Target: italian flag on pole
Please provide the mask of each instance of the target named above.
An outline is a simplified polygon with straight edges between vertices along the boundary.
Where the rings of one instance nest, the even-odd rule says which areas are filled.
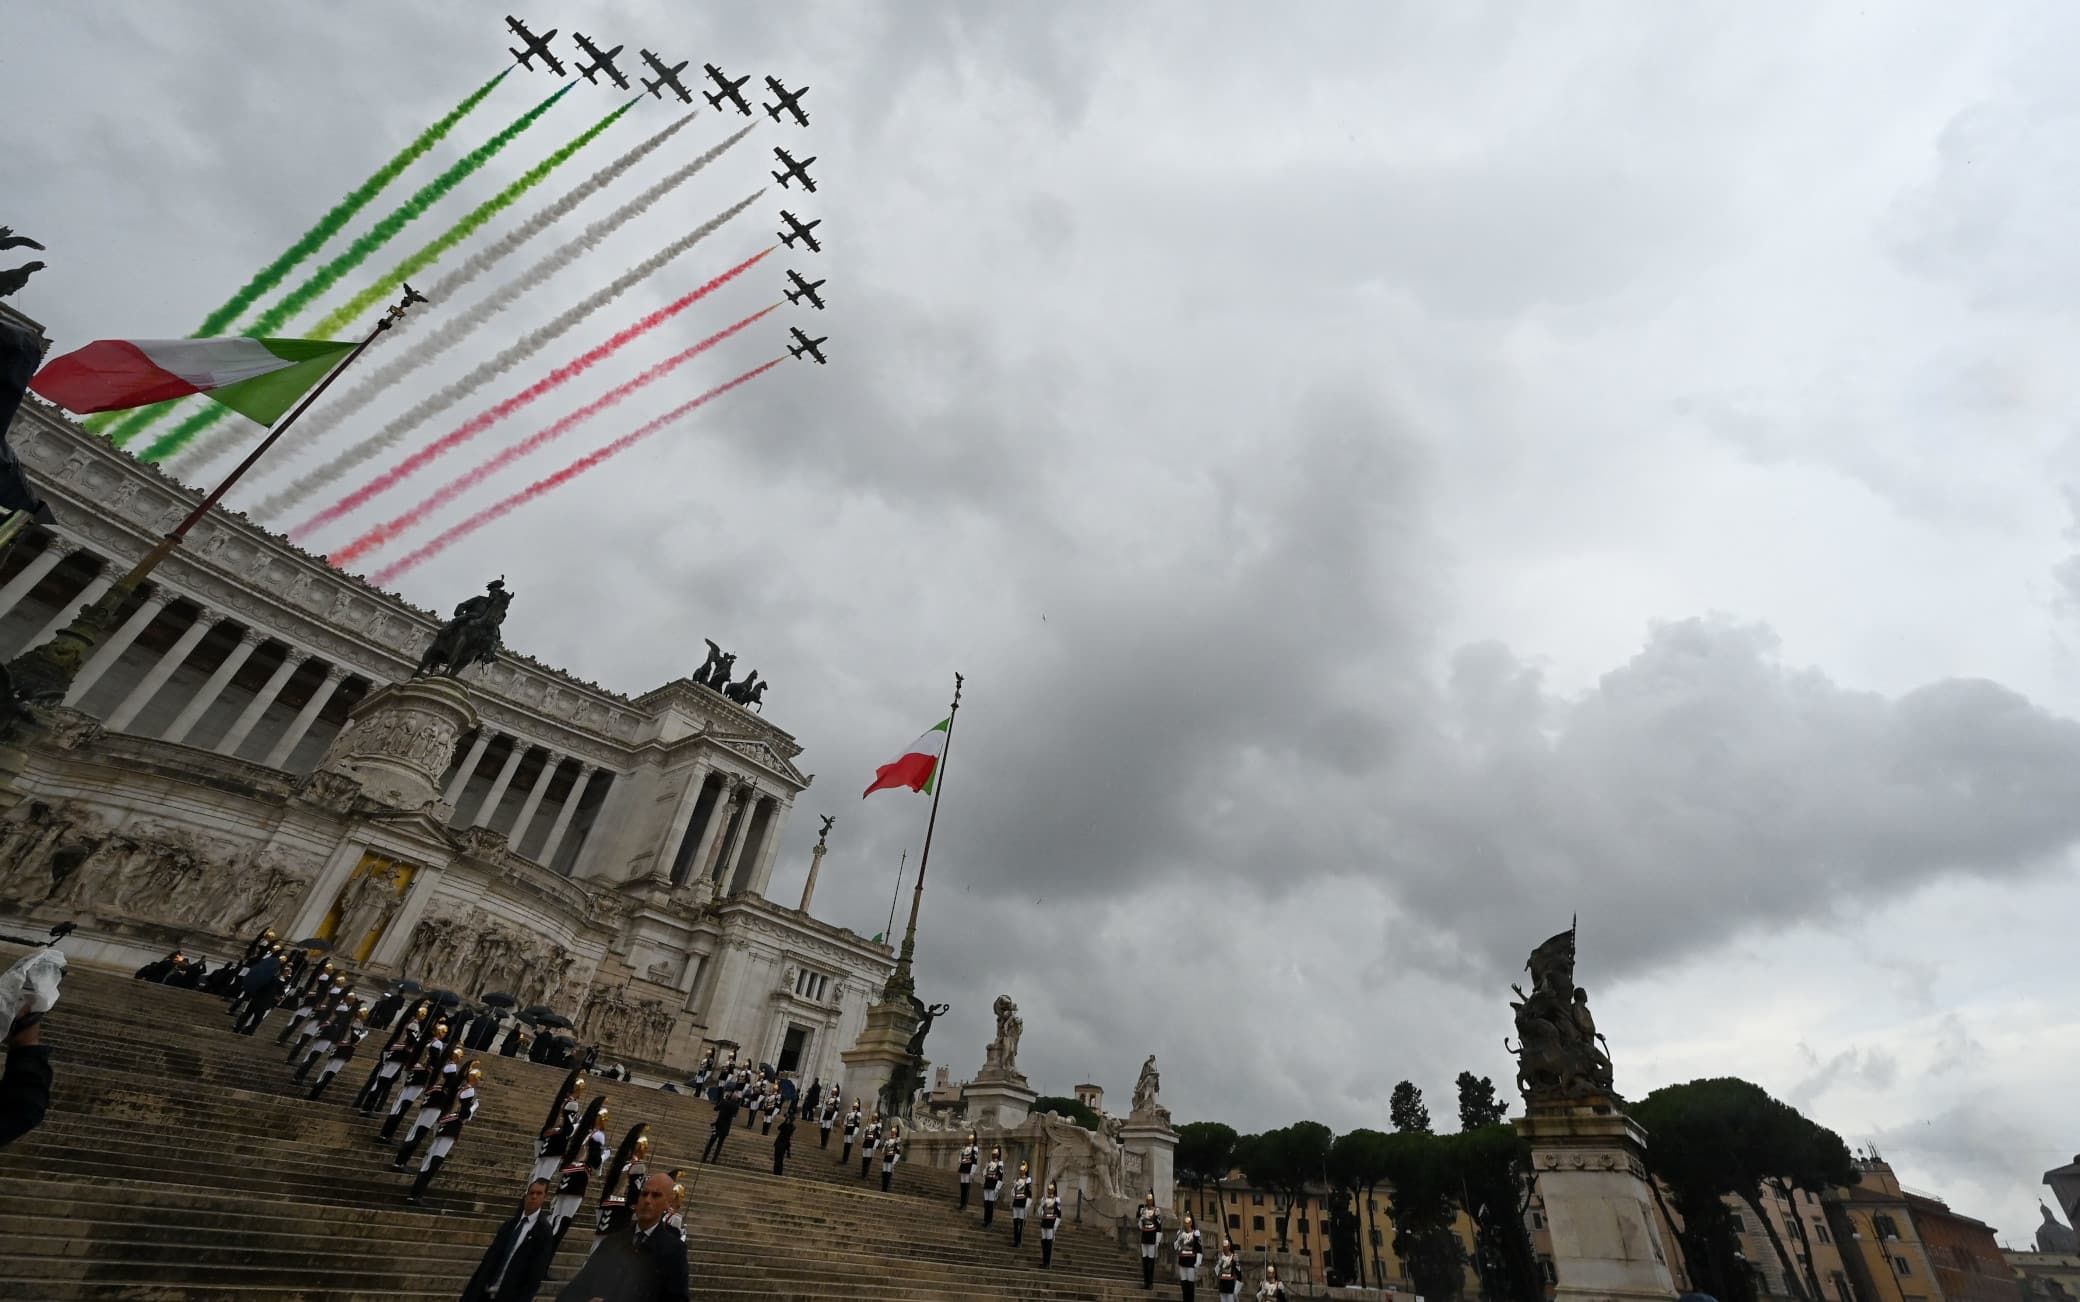
[[[271,426],[357,346],[352,342],[231,337],[184,340],[100,340],[47,362],[32,380],[30,388],[45,399],[78,414],[133,408],[200,393],[263,426]]]
[[[873,782],[863,793],[863,798],[878,790],[901,787],[914,791],[932,791],[950,728],[950,717],[927,731],[893,761],[878,768]]]

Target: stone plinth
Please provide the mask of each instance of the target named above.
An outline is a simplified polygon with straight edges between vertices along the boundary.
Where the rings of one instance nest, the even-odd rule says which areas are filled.
[[[921,1022],[914,1007],[906,998],[876,1002],[868,1008],[864,1027],[853,1047],[841,1052],[840,1057],[845,1065],[844,1089],[849,1096],[865,1100],[871,1109],[883,1093],[890,1079],[899,1071],[908,1069],[911,1061],[907,1046]]]
[[[1179,1137],[1169,1126],[1167,1114],[1136,1114],[1130,1116],[1120,1131],[1121,1143],[1129,1154],[1140,1154],[1143,1183],[1155,1192],[1160,1206],[1168,1208],[1174,1205],[1174,1153]]]
[[[1677,1294],[1653,1210],[1654,1197],[1644,1161],[1646,1133],[1609,1099],[1531,1106],[1527,1116],[1513,1123],[1532,1147],[1534,1176],[1547,1220],[1558,1281],[1555,1302],[1667,1302]]]
[[[353,778],[369,798],[398,808],[419,809],[440,800],[440,781],[454,757],[459,738],[477,725],[477,714],[469,700],[468,689],[452,678],[414,678],[377,689],[357,704],[317,768]]]
[[[1030,1113],[1032,1104],[1038,1096],[1024,1076],[1014,1073],[981,1074],[961,1088],[969,1124],[979,1129],[1010,1129],[1023,1125]]]

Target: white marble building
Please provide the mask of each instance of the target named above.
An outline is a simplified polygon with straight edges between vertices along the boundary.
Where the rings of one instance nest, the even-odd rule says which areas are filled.
[[[575,1017],[581,1035],[629,1059],[683,1068],[713,1043],[829,1079],[894,962],[890,949],[766,898],[784,825],[809,780],[795,765],[800,746],[771,722],[683,679],[628,697],[508,651],[464,676],[474,729],[425,763],[439,794],[410,809],[375,800],[328,769],[348,715],[409,676],[439,620],[230,513],[204,520],[130,601],[29,750],[20,803],[0,827],[0,930],[78,921],[83,956],[138,963],[180,943],[217,957],[258,926],[325,936],[369,972],[410,975],[472,995],[501,987]],[[30,398],[9,438],[59,522],[23,536],[0,557],[0,656],[40,644],[109,586],[194,504],[197,495]]]

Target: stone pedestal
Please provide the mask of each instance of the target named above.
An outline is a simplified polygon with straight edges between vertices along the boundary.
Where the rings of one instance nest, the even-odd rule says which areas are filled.
[[[441,799],[440,780],[453,758],[459,738],[478,724],[464,685],[450,678],[413,678],[373,691],[354,707],[347,723],[329,747],[317,769],[353,778],[369,798],[397,808],[420,809]]]
[[[1534,1177],[1547,1221],[1558,1283],[1554,1302],[1667,1302],[1678,1295],[1654,1214],[1654,1196],[1644,1162],[1646,1133],[1619,1109],[1614,1099],[1531,1105],[1527,1116],[1513,1123],[1532,1148]]]
[[[969,1125],[980,1130],[1015,1128],[1025,1122],[1038,1095],[1023,1076],[1015,1073],[980,1074],[961,1089]]]
[[[1174,1207],[1174,1153],[1179,1137],[1168,1123],[1167,1113],[1146,1115],[1138,1113],[1130,1116],[1120,1132],[1121,1143],[1128,1153],[1140,1155],[1144,1189],[1125,1191],[1136,1198],[1151,1188],[1155,1193],[1160,1207]]]
[[[847,1095],[864,1100],[872,1107],[896,1072],[909,1066],[908,1044],[920,1024],[915,1008],[906,998],[875,1003],[870,1006],[858,1039],[852,1048],[842,1051],[840,1057],[845,1065],[844,1091]]]

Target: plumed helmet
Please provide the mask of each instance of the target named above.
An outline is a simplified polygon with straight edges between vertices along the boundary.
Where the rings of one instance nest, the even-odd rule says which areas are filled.
[[[469,1081],[473,1083],[481,1078],[482,1074],[482,1068],[477,1066],[473,1065],[468,1068],[466,1075]]]

